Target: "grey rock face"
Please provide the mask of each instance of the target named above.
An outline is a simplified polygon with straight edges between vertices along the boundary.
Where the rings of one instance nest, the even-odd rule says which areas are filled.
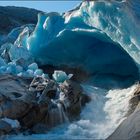
[[[10,32],[13,28],[19,27],[26,24],[36,24],[37,22],[37,16],[40,11],[32,9],[20,7],[9,6],[5,7],[0,6],[0,20],[1,18],[0,25],[0,34],[6,34]]]
[[[5,134],[11,131],[12,129],[11,125],[6,122],[2,120],[0,120],[0,135]]]

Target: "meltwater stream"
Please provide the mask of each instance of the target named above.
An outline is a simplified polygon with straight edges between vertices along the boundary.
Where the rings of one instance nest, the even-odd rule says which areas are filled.
[[[84,110],[81,114],[81,120],[71,124],[66,132],[67,135],[72,135],[78,138],[82,137],[89,138],[105,138],[110,135],[125,118],[125,114],[126,114],[129,108],[129,101],[133,94],[137,86],[138,85],[134,85],[131,87],[126,89],[120,90],[109,90],[109,91],[90,86],[88,86],[84,85],[84,88],[87,93],[92,97],[92,101],[86,106]]]
[[[31,140],[38,139],[39,139],[43,140],[47,138],[52,139],[70,139],[68,138],[75,139],[94,138],[98,139],[102,138],[103,139],[107,138],[117,127],[125,118],[125,114],[126,114],[129,108],[129,101],[132,96],[138,85],[136,84],[126,89],[109,90],[109,91],[99,88],[87,85],[83,85],[84,91],[92,98],[91,102],[86,105],[81,114],[81,119],[77,121],[70,123],[69,122],[62,125],[56,127],[46,134],[36,134],[29,136],[17,135],[19,136],[10,136],[10,140],[23,139],[26,137]]]

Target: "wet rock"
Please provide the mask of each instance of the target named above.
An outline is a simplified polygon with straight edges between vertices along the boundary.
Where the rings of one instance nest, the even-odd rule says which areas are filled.
[[[11,125],[6,122],[2,120],[0,120],[0,135],[5,134],[11,131],[12,129]]]
[[[39,100],[43,100],[45,97],[49,97],[50,99],[54,99],[56,96],[57,89],[58,85],[55,81],[51,80],[48,80],[45,84],[44,91],[43,89],[42,95],[41,95]]]
[[[17,98],[17,94],[18,96],[19,97],[20,97],[28,93],[28,87],[31,81],[31,79],[27,78],[23,78],[15,76],[7,75],[1,75],[0,78],[0,91],[1,95],[5,95],[3,96],[13,99]]]
[[[47,133],[48,128],[45,124],[41,123],[36,124],[32,129],[32,132],[35,133]]]
[[[40,77],[35,77],[31,83],[31,79],[26,79],[12,76],[8,75],[4,75],[0,77],[0,117],[2,118],[6,117],[10,119],[14,119],[19,121],[21,126],[20,130],[17,130],[23,132],[27,131],[33,133],[45,133],[47,128],[47,131],[56,126],[65,122],[72,121],[78,118],[82,109],[82,108],[89,99],[86,95],[83,94],[83,90],[79,83],[69,80],[67,80],[63,83],[59,84],[55,81],[48,78]],[[15,130],[12,129],[12,132],[15,133]]]
[[[1,119],[11,125],[12,128],[15,129],[19,129],[20,128],[20,124],[18,120],[14,120],[9,118],[3,118]]]
[[[39,121],[41,121],[44,116],[41,114],[38,106],[33,106],[29,111],[29,112],[24,115],[24,116],[19,119],[21,125],[27,129],[31,128],[32,127],[37,123],[39,123]]]
[[[68,122],[68,119],[65,112],[63,107],[62,104],[57,103],[59,104],[57,104],[51,103],[51,106],[49,107],[51,107],[48,111],[45,117],[44,123],[46,124],[49,129],[54,127],[65,122]]]
[[[69,80],[66,81],[62,84],[60,86],[61,91],[60,96],[60,101],[64,103],[65,108],[69,107],[73,104],[77,102],[79,99],[80,101],[80,95],[82,94],[82,90],[83,91],[81,86],[79,86],[81,85],[73,81]]]
[[[29,111],[30,105],[26,103],[21,100],[11,100],[9,99],[5,101],[0,104],[0,107],[2,111],[2,117],[7,117],[12,119],[16,119],[23,116],[24,115]]]
[[[60,96],[60,103],[63,104],[64,108],[66,111],[68,117],[70,121],[74,120],[74,119],[78,118],[81,112],[82,107],[81,105],[82,93],[83,91],[81,86],[79,86],[81,85],[73,81],[69,80],[66,81],[62,84],[60,86],[61,91]]]
[[[22,116],[27,113],[32,105],[31,103],[32,103],[33,98],[30,98],[30,95],[29,91],[27,89],[28,82],[24,79],[21,78],[8,75],[4,75],[0,77],[0,113],[1,117],[7,117],[12,119],[16,119]],[[22,98],[25,97],[27,98]],[[30,102],[29,100],[30,99]]]
[[[40,77],[35,77],[31,83],[29,89],[31,91],[43,91],[45,87],[48,82],[48,79]]]
[[[83,108],[86,104],[87,102],[88,104],[91,100],[91,99],[88,95],[84,94],[82,94],[81,97],[81,104]]]

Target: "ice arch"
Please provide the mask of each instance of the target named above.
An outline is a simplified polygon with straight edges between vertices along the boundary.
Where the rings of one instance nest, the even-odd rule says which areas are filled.
[[[84,2],[77,8],[75,10],[68,12],[63,15],[59,15],[58,13],[40,14],[39,17],[38,23],[35,30],[31,36],[29,37],[26,45],[28,45],[31,52],[37,60],[42,65],[51,64],[49,65],[60,66],[65,65],[73,68],[78,67],[84,70],[90,75],[106,75],[106,74],[119,76],[126,77],[131,77],[134,81],[139,78],[138,69],[135,63],[139,63],[139,56],[138,58],[140,52],[138,46],[139,46],[138,37],[139,33],[137,31],[138,27],[136,23],[137,19],[127,10],[132,9],[126,1],[107,1],[101,0],[103,1]],[[130,27],[134,26],[135,25],[134,29],[131,32]],[[124,20],[123,16],[127,17]],[[130,20],[134,19],[134,21]]]

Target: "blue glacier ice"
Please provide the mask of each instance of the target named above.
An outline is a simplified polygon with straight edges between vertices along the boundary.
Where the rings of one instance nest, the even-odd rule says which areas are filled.
[[[5,61],[0,57],[0,66],[2,66],[6,65]]]
[[[5,44],[0,51],[3,58],[5,62],[8,62],[10,56],[10,61],[14,62],[18,62],[22,63],[22,67],[27,71],[29,65],[33,63],[38,63],[39,66],[44,65],[50,65],[63,67],[67,66],[70,68],[78,68],[84,71],[89,75],[93,75],[97,78],[94,78],[95,82],[97,80],[106,75],[115,76],[132,77],[133,81],[139,78],[139,62],[140,64],[139,56],[140,52],[139,48],[140,44],[139,37],[139,19],[140,15],[138,11],[139,9],[139,3],[135,0],[115,0],[111,1],[99,0],[90,2],[86,1],[82,2],[79,6],[72,10],[63,14],[55,13],[57,12],[47,13],[40,13],[38,16],[38,22],[32,34],[29,32],[34,29],[33,25],[29,25],[24,27],[13,29],[8,36],[15,36],[19,35],[14,44]],[[42,73],[40,70],[36,73]],[[9,67],[7,71],[11,71]],[[19,30],[22,32],[19,34]]]
[[[73,10],[61,15],[56,13],[39,14],[38,18],[38,22],[36,27],[33,33],[27,38],[27,42],[29,50],[39,63],[41,65],[66,66],[73,68],[79,68],[87,72],[88,74],[97,76],[102,74],[103,75],[110,74],[108,75],[131,76],[135,79],[139,78],[138,77],[138,69],[140,61],[139,57],[140,53],[140,43],[139,38],[140,34],[139,29],[139,19],[137,13],[132,12],[136,10],[131,6],[132,0],[126,1],[100,1],[94,1],[90,2],[84,1],[80,6]],[[137,0],[134,1],[137,2]]]
[[[29,28],[27,27],[25,27],[21,33],[19,35],[17,39],[14,43],[15,46],[21,47],[21,46],[26,48],[27,44],[27,39],[29,36]]]
[[[49,13],[40,13],[38,16],[38,22],[32,34],[28,33],[34,28],[31,25],[25,26],[14,43],[15,44],[6,44],[7,48],[3,49],[2,56],[7,58],[7,51],[11,61],[22,61],[22,67],[27,71],[29,65],[37,62],[39,66],[44,65],[63,66],[63,67],[67,66],[70,68],[78,68],[83,70],[89,75],[95,75],[94,80],[97,81],[102,77],[108,75],[116,77],[120,76],[127,77],[131,77],[135,81],[139,76],[138,70],[140,61],[139,58],[140,51],[139,50],[140,41],[139,40],[139,12],[132,12],[137,10],[139,5],[134,6],[130,3],[135,3],[131,0],[127,1],[120,1],[116,0],[112,1],[98,1],[86,2],[88,1],[82,2],[80,6],[68,12],[61,14],[55,12]],[[18,33],[19,29],[14,29],[8,36],[13,36]],[[133,26],[132,30],[129,29]],[[137,0],[134,1],[137,3]],[[7,70],[10,71],[10,68]],[[7,61],[8,57],[5,61]]]
[[[18,47],[14,45],[12,45],[9,51],[9,54],[11,61],[20,59],[21,58],[26,59],[24,60],[28,60],[30,57],[29,51],[25,48],[23,47]]]
[[[55,81],[59,83],[62,83],[66,80],[70,79],[73,75],[74,74],[70,74],[68,75],[63,71],[57,71],[59,70],[55,71],[54,72],[52,76]]]
[[[41,69],[36,69],[34,73],[34,76],[42,76],[43,72]]]
[[[38,70],[38,65],[35,63],[33,63],[29,65],[28,68],[29,69],[35,71],[37,68]]]

